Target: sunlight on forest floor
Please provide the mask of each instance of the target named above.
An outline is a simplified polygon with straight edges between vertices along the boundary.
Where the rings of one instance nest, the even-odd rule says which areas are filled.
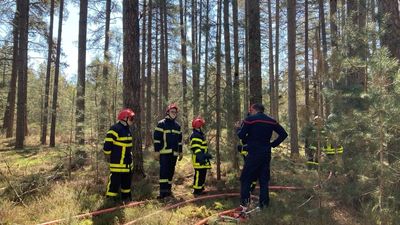
[[[87,157],[82,165],[78,163],[79,159],[74,153],[77,149],[72,146],[62,145],[53,148],[31,145],[23,150],[14,150],[9,146],[13,139],[0,139],[0,166],[1,170],[0,185],[0,216],[3,224],[33,224],[63,218],[70,218],[64,223],[69,224],[119,224],[131,221],[157,211],[164,207],[168,202],[152,200],[142,206],[117,210],[111,213],[100,215],[93,218],[77,220],[70,217],[83,213],[94,211],[116,205],[104,199],[104,192],[108,171],[106,163],[92,151],[100,150],[89,145],[85,146]],[[271,206],[267,209],[251,218],[248,224],[315,224],[358,224],[355,210],[345,210],[325,189],[312,188],[318,181],[318,173],[314,170],[307,170],[301,159],[294,162],[289,158],[286,146],[274,151],[271,168],[271,185],[306,187],[306,189],[294,191],[271,190]],[[240,200],[236,197],[200,201],[188,204],[175,209],[161,212],[142,220],[139,224],[193,224],[203,218],[211,216],[221,211],[237,207]],[[158,193],[158,164],[153,158],[149,151],[145,149],[144,154],[145,169],[147,177],[143,180],[133,184],[133,195],[135,200],[154,199]],[[216,165],[213,161],[213,169],[208,173],[206,183],[206,190],[217,193],[223,193],[240,190],[238,175],[232,169],[228,159],[224,159],[221,168],[222,180],[218,181],[216,177]],[[193,172],[189,154],[186,154],[183,160],[178,162],[174,179],[173,191],[175,196],[170,202],[192,199],[191,190],[193,179]],[[324,177],[328,177],[328,171],[323,171]],[[319,208],[319,200],[323,204]]]

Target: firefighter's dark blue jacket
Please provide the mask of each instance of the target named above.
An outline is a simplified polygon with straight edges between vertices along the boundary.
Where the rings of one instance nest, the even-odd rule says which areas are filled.
[[[275,147],[279,145],[288,135],[282,126],[273,119],[263,113],[260,112],[253,115],[248,116],[243,122],[241,128],[238,129],[238,137],[242,140],[248,145],[249,153],[250,154],[264,153],[266,149],[270,153],[271,147]],[[272,142],[270,142],[272,136],[273,130],[280,136]]]
[[[111,127],[108,131],[105,138],[104,143],[103,151],[106,155],[110,155],[110,162],[109,164],[111,172],[129,172],[132,167],[132,136],[128,126],[123,125],[122,123],[118,122]]]
[[[190,146],[192,153],[192,163],[194,168],[197,169],[209,169],[211,168],[210,159],[204,156],[208,153],[208,150],[207,141],[203,132],[195,129],[193,129],[193,132],[190,137]]]
[[[172,154],[177,155],[182,152],[182,134],[180,125],[174,120],[166,118],[158,122],[157,126],[154,132],[154,148],[156,152],[160,152],[160,154]]]

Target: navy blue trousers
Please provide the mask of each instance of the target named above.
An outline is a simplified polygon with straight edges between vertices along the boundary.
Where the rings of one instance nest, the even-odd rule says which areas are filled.
[[[172,181],[175,170],[175,166],[177,161],[177,157],[172,154],[161,154],[160,157],[160,177],[159,181],[160,187],[160,194],[162,195],[171,193]]]
[[[245,159],[245,163],[241,175],[240,179],[241,183],[241,205],[248,205],[250,199],[251,185],[253,181],[258,180],[260,187],[259,200],[259,204],[261,207],[268,206],[269,202],[269,192],[268,185],[270,178],[270,164],[271,156],[265,152],[262,152],[265,154],[258,154],[250,153]]]
[[[124,173],[116,172],[110,172],[110,174],[106,192],[106,196],[111,197],[115,197],[117,196],[120,191],[122,200],[131,200],[131,188],[132,172],[122,172]]]

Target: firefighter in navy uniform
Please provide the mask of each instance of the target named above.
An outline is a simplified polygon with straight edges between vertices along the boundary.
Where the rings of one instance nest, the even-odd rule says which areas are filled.
[[[117,118],[118,122],[112,126],[108,131],[105,138],[103,151],[109,163],[110,174],[106,192],[106,196],[115,199],[121,191],[121,200],[130,202],[131,198],[132,161],[132,136],[129,128],[134,122],[135,113],[131,109],[127,108],[120,111]]]
[[[202,194],[204,190],[204,186],[207,170],[211,168],[210,160],[212,157],[208,152],[207,142],[204,134],[201,129],[205,125],[205,121],[200,117],[198,117],[194,119],[193,118],[192,123],[193,131],[190,137],[190,146],[192,153],[192,159],[193,167],[195,170],[193,186],[193,194],[198,195]]]
[[[243,156],[243,160],[245,160],[245,159],[248,154],[248,148],[247,144],[244,140],[240,140],[239,145],[238,143],[237,149],[239,153],[239,154]],[[254,180],[251,184],[250,188],[250,192],[251,194],[254,190],[256,186],[257,182],[257,180]]]
[[[176,104],[170,104],[166,110],[166,117],[162,120],[158,122],[157,126],[154,131],[154,149],[156,153],[156,159],[159,160],[160,166],[159,180],[160,188],[160,194],[157,199],[161,199],[172,195],[172,191],[171,193],[173,174],[174,176],[176,162],[181,160],[183,156],[182,151],[182,134],[180,125],[176,121],[177,116],[178,112],[178,108]]]
[[[259,182],[260,187],[259,202],[259,206],[261,209],[269,205],[269,194],[268,185],[270,178],[270,170],[271,148],[276,147],[287,137],[287,134],[283,127],[273,119],[265,114],[264,113],[264,105],[256,103],[258,104],[252,104],[249,110],[250,115],[241,123],[239,122],[236,123],[237,130],[237,134],[239,138],[246,141],[249,151],[245,159],[245,163],[240,177],[241,183],[241,210],[246,211],[247,208],[250,201],[250,187],[252,182],[257,179]],[[271,136],[274,131],[279,135],[275,140],[271,142]]]

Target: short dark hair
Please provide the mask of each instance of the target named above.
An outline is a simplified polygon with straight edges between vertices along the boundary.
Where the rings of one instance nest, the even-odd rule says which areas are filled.
[[[265,108],[263,105],[264,104],[258,103],[256,103],[252,105],[251,108],[253,108],[255,111],[260,112],[264,112]]]

